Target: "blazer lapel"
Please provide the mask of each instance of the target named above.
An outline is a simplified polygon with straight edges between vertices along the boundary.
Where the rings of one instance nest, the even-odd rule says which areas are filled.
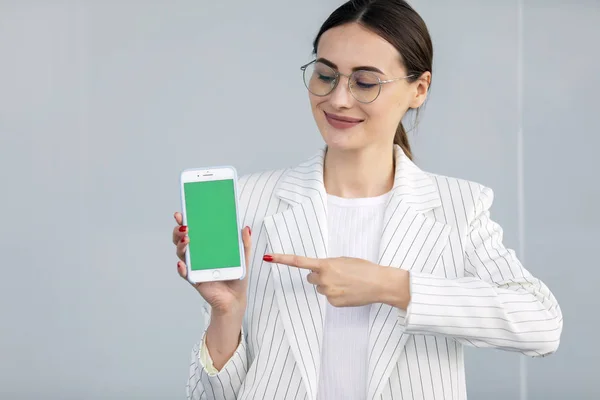
[[[289,204],[290,208],[284,211],[265,218],[264,222],[271,251],[275,253],[292,254],[316,258],[327,258],[327,227],[326,194],[323,182],[323,167],[325,150],[322,150],[311,159],[286,173],[276,192],[277,196]],[[275,292],[286,335],[306,387],[309,399],[314,400],[316,396],[320,365],[320,358],[326,301],[326,297],[318,294],[315,287],[307,282],[306,278],[308,271],[277,264],[271,266]]]
[[[442,205],[436,185],[429,176],[418,168],[404,153],[399,146],[395,146],[396,166],[394,188],[384,215],[384,227],[381,239],[378,264],[420,272],[424,270],[431,271],[439,259],[447,243],[451,227],[435,220],[429,211]],[[404,347],[409,335],[404,333],[403,325],[398,322],[403,322],[406,312],[385,304],[373,304],[371,308],[369,327],[369,349],[367,387],[369,400],[379,397]]]

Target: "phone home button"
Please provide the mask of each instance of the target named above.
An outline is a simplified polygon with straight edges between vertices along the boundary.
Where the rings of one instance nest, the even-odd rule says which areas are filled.
[[[212,272],[214,273],[212,274],[214,279],[219,279],[221,275],[220,272],[221,271],[216,270]]]

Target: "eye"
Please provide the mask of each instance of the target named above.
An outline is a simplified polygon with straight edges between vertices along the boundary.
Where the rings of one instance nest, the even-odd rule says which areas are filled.
[[[322,82],[330,83],[335,80],[335,76],[331,76],[323,74],[317,74],[319,80],[324,81]]]
[[[358,88],[365,89],[370,89],[376,86],[376,83],[372,83],[366,82],[356,81],[356,85]]]
[[[367,90],[375,88],[379,83],[379,79],[375,74],[368,71],[357,71],[353,74],[352,81],[352,85],[358,89]]]

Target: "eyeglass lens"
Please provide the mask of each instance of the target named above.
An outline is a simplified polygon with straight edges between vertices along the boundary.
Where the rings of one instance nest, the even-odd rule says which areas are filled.
[[[316,62],[307,66],[304,72],[304,82],[308,90],[313,94],[317,96],[325,96],[332,92],[339,82],[340,76],[336,70],[321,62]],[[380,82],[377,75],[369,71],[363,71],[359,70],[352,73],[349,79],[349,87],[352,94],[359,102],[368,103],[374,101],[380,93]]]

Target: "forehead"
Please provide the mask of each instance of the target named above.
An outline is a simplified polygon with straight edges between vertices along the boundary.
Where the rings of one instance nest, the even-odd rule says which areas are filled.
[[[342,73],[349,73],[355,66],[373,66],[388,74],[400,71],[402,68],[400,57],[397,49],[380,36],[357,23],[352,23],[329,29],[320,38],[318,45],[317,54],[317,58],[324,58],[336,64]]]

